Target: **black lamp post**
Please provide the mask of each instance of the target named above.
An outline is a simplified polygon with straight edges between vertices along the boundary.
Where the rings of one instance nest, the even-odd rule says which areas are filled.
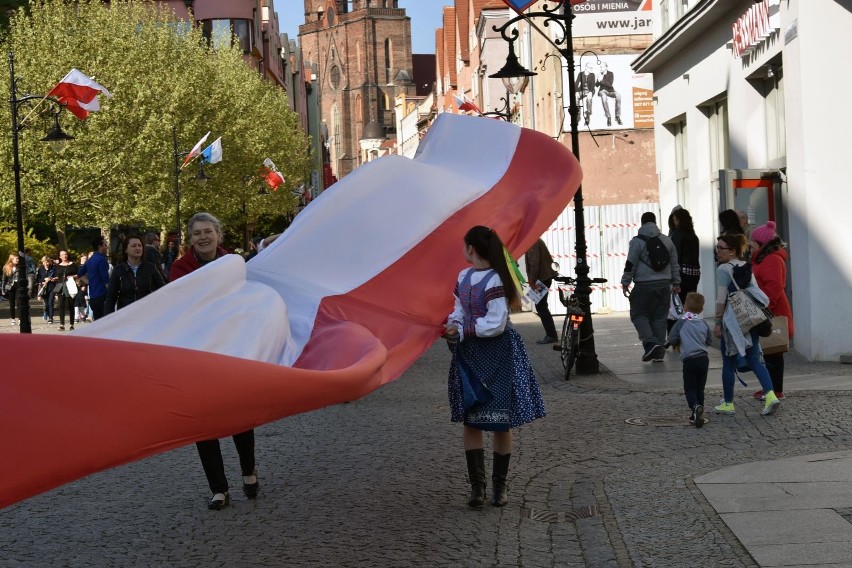
[[[514,43],[519,38],[519,32],[514,25],[522,20],[542,19],[545,27],[553,23],[563,30],[563,37],[554,41],[547,37],[566,61],[569,77],[569,112],[570,116],[572,151],[577,159],[580,159],[578,126],[579,110],[576,99],[575,72],[573,47],[572,26],[574,14],[567,0],[562,6],[554,5],[551,9],[546,3],[542,7],[542,11],[523,14],[512,18],[501,26],[492,27],[509,43],[509,52],[506,63],[502,69],[489,77],[503,79],[505,83],[513,81],[517,82],[537,74],[522,67],[515,54]],[[574,198],[576,237],[575,247],[577,258],[575,269],[577,284],[575,292],[585,311],[585,317],[580,330],[580,347],[577,363],[577,374],[591,374],[598,373],[600,369],[595,349],[590,297],[591,293],[591,283],[588,266],[582,191],[582,185],[577,191]]]
[[[510,105],[510,100],[513,93],[507,89],[505,97],[501,97],[499,101],[503,102],[503,106],[499,109],[494,109],[491,111],[481,113],[481,116],[493,116],[498,117],[508,122],[512,122],[513,111]]]
[[[174,190],[176,206],[176,226],[178,242],[178,248],[182,243],[182,223],[180,209],[180,193],[179,178],[181,171],[181,166],[180,159],[190,154],[190,151],[179,151],[176,129],[176,127],[173,127],[173,148],[174,170]],[[196,181],[198,185],[203,186],[210,179],[204,170],[202,162],[199,166],[199,170],[196,176]]]
[[[63,132],[59,124],[58,116],[64,107],[56,98],[39,95],[19,94],[14,64],[14,52],[9,52],[10,78],[10,104],[11,110],[12,132],[13,167],[15,190],[16,225],[18,252],[18,263],[16,300],[18,305],[21,333],[32,333],[30,314],[28,282],[26,274],[26,265],[20,175],[19,142],[19,134],[24,127],[18,120],[18,111],[20,106],[25,103],[35,101],[40,102],[46,100],[51,104],[54,121],[53,127],[41,141],[49,142],[57,149],[61,150],[66,142],[74,138]]]

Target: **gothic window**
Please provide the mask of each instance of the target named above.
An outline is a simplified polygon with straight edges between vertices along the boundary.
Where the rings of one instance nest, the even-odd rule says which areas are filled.
[[[338,161],[341,159],[341,144],[342,140],[341,121],[340,109],[335,105],[333,109],[333,120],[334,138],[335,160]],[[340,165],[338,165],[337,171],[340,172]]]
[[[327,11],[326,16],[327,26],[331,27],[335,25],[335,13],[334,8],[330,7],[329,7]]]
[[[332,89],[337,90],[340,88],[341,80],[341,73],[340,68],[336,65],[331,67],[329,74],[329,83]]]
[[[385,83],[388,84],[392,83],[391,78],[393,61],[392,54],[392,43],[389,37],[384,41],[385,57]]]

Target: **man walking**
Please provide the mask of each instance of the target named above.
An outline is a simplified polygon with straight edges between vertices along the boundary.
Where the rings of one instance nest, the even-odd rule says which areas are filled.
[[[554,320],[549,310],[547,291],[557,273],[552,267],[553,259],[544,241],[540,237],[535,244],[525,253],[525,261],[529,285],[535,288],[539,281],[544,287],[545,294],[535,305],[537,314],[540,318],[544,327],[546,335],[543,339],[537,341],[538,344],[547,344],[559,342]]]
[[[160,239],[158,234],[154,232],[147,232],[144,237],[145,243],[144,255],[145,261],[149,262],[155,265],[158,271],[165,282],[169,282],[165,272],[165,267],[162,255],[159,249],[160,243]]]
[[[109,279],[109,263],[106,256],[108,250],[106,242],[102,235],[93,240],[92,246],[94,251],[85,264],[81,266],[77,273],[78,277],[86,275],[88,280],[89,302],[93,315],[93,320],[100,319],[104,314],[107,286]]]
[[[654,212],[645,212],[641,218],[641,226],[636,237],[631,239],[624,273],[621,280],[624,293],[630,299],[630,316],[644,349],[642,361],[663,361],[665,353],[665,344],[667,329],[666,321],[672,293],[680,291],[680,272],[676,250],[670,238],[662,234],[657,226]],[[634,285],[630,292],[631,281]]]
[[[35,299],[37,294],[36,285],[36,270],[37,270],[35,262],[31,254],[31,248],[25,248],[26,278],[27,276],[29,295],[30,299]]]

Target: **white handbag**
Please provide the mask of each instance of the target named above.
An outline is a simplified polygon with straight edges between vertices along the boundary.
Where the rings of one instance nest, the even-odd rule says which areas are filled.
[[[75,297],[78,292],[78,288],[77,287],[76,282],[73,276],[68,276],[65,282],[65,287],[70,298]]]

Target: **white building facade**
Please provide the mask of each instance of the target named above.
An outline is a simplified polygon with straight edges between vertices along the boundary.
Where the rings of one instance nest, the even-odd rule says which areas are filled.
[[[795,319],[795,349],[811,360],[836,361],[852,352],[852,299],[849,294],[852,289],[852,223],[846,217],[852,209],[852,193],[845,169],[852,167],[852,105],[844,99],[852,84],[849,67],[852,58],[852,0],[662,0],[663,8],[655,16],[655,43],[632,64],[635,71],[654,74],[655,130],[661,209],[667,213],[677,203],[691,211],[702,248],[702,292],[709,298],[715,297],[713,247],[718,232],[718,212],[724,209],[747,210],[752,226],[773,219],[789,248],[788,288]]]

